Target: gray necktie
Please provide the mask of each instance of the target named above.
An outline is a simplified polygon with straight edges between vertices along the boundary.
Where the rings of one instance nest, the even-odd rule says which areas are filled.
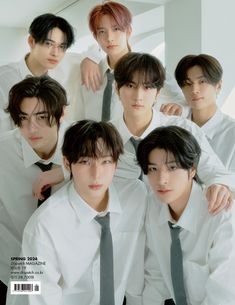
[[[112,237],[110,229],[110,216],[108,212],[104,217],[100,217],[96,216],[95,219],[101,226],[101,230],[100,251],[100,305],[115,305],[114,296],[114,286],[113,263],[113,248]]]
[[[112,85],[114,78],[113,72],[112,74],[110,71],[110,69],[106,70],[107,82],[103,95],[102,113],[102,117],[101,120],[104,121],[109,121],[110,119],[111,105],[112,89]]]
[[[168,222],[170,229],[172,242],[171,245],[171,271],[172,283],[175,297],[175,301],[176,305],[187,305],[185,290],[184,286],[183,269],[183,261],[181,244],[180,242],[179,235],[181,228],[182,227],[176,226],[174,227],[172,223]]]
[[[49,164],[39,163],[41,162],[36,162],[35,165],[37,165],[43,172],[51,170],[53,164],[51,161]],[[44,199],[42,200],[38,199],[38,203],[37,207],[39,207],[51,194],[51,187],[48,188],[44,191],[41,193],[44,195]]]
[[[135,150],[135,154],[137,154],[137,152],[138,146],[141,141],[141,139],[136,139],[132,136],[130,139],[130,141],[132,144]],[[143,181],[143,171],[141,170],[140,176],[137,178],[142,181]]]

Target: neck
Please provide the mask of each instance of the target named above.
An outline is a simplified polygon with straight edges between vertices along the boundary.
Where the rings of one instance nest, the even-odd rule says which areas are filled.
[[[177,222],[183,213],[188,203],[191,192],[192,186],[192,181],[187,188],[182,196],[173,202],[172,202],[168,204],[170,213],[172,217]]]
[[[213,104],[213,106],[209,107],[206,109],[199,110],[195,109],[192,110],[192,121],[200,127],[202,127],[205,123],[211,119],[211,118],[215,113],[217,109],[217,108],[216,104]]]
[[[45,151],[35,150],[35,151],[40,158],[44,160],[47,160],[51,158],[55,152],[57,144],[57,142],[53,147],[53,148],[47,151]]]
[[[36,76],[40,76],[47,73],[47,70],[40,65],[36,59],[35,61],[35,59],[31,53],[29,53],[29,55],[25,57],[26,64],[28,68],[32,74],[32,75]]]
[[[134,117],[124,113],[124,120],[126,125],[128,129],[132,135],[140,137],[144,132],[147,128],[151,122],[153,113],[152,114],[152,111],[150,112],[144,116],[140,116],[138,117],[136,116]]]
[[[108,189],[102,197],[94,198],[92,196],[92,198],[84,196],[83,196],[84,194],[80,193],[83,191],[78,189],[77,189],[75,185],[75,188],[78,193],[89,206],[98,212],[101,212],[106,210],[107,208],[109,197]]]
[[[108,55],[107,59],[108,61],[108,63],[111,69],[115,69],[114,68],[119,59],[129,52],[128,48],[124,50],[118,54],[111,56],[113,55]]]

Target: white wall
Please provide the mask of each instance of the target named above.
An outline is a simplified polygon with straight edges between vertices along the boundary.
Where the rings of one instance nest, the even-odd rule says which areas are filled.
[[[181,57],[191,53],[192,54],[207,53],[217,58],[220,62],[224,71],[222,90],[218,99],[219,106],[224,105],[223,110],[231,114],[228,109],[233,109],[232,113],[235,113],[235,105],[232,104],[231,93],[235,85],[234,69],[235,65],[235,41],[233,38],[233,32],[235,28],[235,20],[234,16],[235,6],[235,0],[229,0],[221,1],[215,0],[175,0],[166,4],[165,9],[165,30],[166,52],[166,65],[169,72],[173,73],[177,63]],[[227,103],[228,96],[230,96],[229,103],[229,107],[224,107]],[[235,98],[235,94],[232,96]]]
[[[22,58],[26,52],[27,52],[28,48],[26,41],[27,37],[27,33],[26,29],[18,28],[11,28],[1,27],[0,30],[0,39],[1,43],[0,54],[0,65],[2,65],[10,62],[17,61]]]

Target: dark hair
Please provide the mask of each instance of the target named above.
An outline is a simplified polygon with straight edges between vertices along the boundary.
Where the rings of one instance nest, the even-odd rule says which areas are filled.
[[[98,122],[90,120],[82,120],[77,122],[69,128],[66,132],[64,137],[64,141],[62,147],[62,153],[67,159],[70,165],[77,162],[80,157],[87,157],[98,158],[104,155],[101,147],[99,147],[98,142],[100,138],[103,140],[105,147],[110,153],[114,161],[117,162],[120,155],[123,151],[123,143],[120,135],[115,127],[111,123],[103,122]]]
[[[196,170],[200,159],[201,151],[200,147],[197,141],[193,135],[188,131],[183,128],[176,126],[168,126],[166,127],[160,127],[155,129],[141,141],[138,147],[137,154],[137,160],[143,171],[145,175],[148,173],[149,157],[150,152],[154,149],[157,148],[165,150],[168,153],[172,153],[178,166],[189,171],[193,166]],[[199,184],[201,181],[197,174],[193,177]]]
[[[75,40],[73,27],[63,18],[55,15],[53,14],[44,14],[35,18],[31,24],[29,29],[29,33],[34,39],[36,43],[43,43],[48,38],[48,34],[51,30],[55,28],[59,28],[65,35],[66,36],[66,40],[65,42],[68,48],[73,44]]]
[[[100,20],[102,16],[107,15],[111,16],[112,17],[123,32],[127,30],[131,25],[132,20],[132,16],[128,8],[121,4],[116,2],[110,1],[103,4],[96,5],[90,12],[89,15],[89,27],[94,36],[97,36],[97,29],[99,26]]]
[[[122,86],[132,82],[134,77],[134,74],[138,74],[140,84],[147,84],[151,87],[160,90],[163,86],[165,78],[165,70],[163,66],[159,60],[155,57],[147,53],[143,53],[129,52],[120,59],[115,66],[114,73],[114,77],[117,84],[118,91]]]
[[[10,89],[9,94],[9,103],[7,109],[4,111],[9,112],[14,122],[17,126],[21,126],[20,114],[22,114],[21,107],[22,102],[24,98],[29,98],[36,97],[39,101],[43,103],[45,109],[48,113],[48,125],[52,126],[54,122],[59,126],[61,117],[64,111],[64,107],[67,106],[67,101],[66,92],[64,88],[56,81],[48,76],[34,77],[30,76],[16,84]]]
[[[175,70],[175,77],[178,84],[181,88],[184,86],[188,78],[187,74],[189,69],[195,66],[199,66],[202,70],[204,76],[210,84],[216,85],[222,78],[223,72],[223,70],[220,64],[217,59],[209,55],[205,54],[201,54],[197,55],[188,55],[182,58],[177,65],[176,69]]]

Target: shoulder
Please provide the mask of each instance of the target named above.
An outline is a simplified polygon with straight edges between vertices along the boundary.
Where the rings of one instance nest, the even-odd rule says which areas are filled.
[[[56,192],[49,197],[33,214],[28,222],[26,230],[28,230],[28,228],[37,227],[45,227],[43,228],[53,227],[60,224],[63,219],[66,219],[66,214],[69,208],[68,201],[69,201],[68,194],[68,183],[61,188]]]

